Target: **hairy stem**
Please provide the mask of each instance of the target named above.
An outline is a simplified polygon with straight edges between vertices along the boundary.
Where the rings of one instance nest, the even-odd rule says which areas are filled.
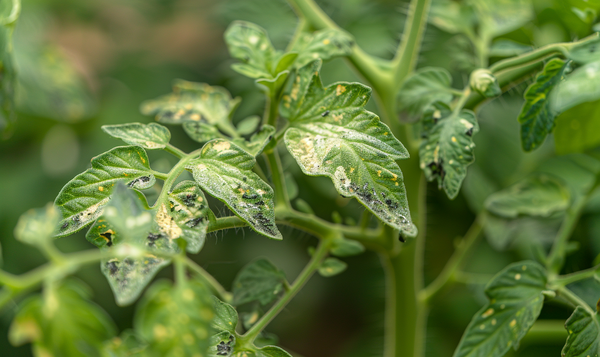
[[[584,301],[577,295],[565,287],[560,287],[557,291],[557,296],[564,298],[568,302],[575,307],[580,306],[584,308],[591,315],[595,315],[596,312]]]
[[[184,158],[187,154],[178,148],[173,145],[169,143],[168,143],[164,149],[166,151],[181,159],[182,158]]]
[[[587,279],[591,278],[600,273],[600,265],[595,266],[595,267],[585,270],[570,274],[566,275],[560,276],[553,280],[553,283],[560,286],[564,286],[578,281]]]
[[[264,153],[267,159],[270,169],[272,182],[274,187],[275,195],[275,206],[283,206],[291,209],[291,206],[287,192],[285,178],[283,174],[283,170],[280,158],[276,147],[270,151]]]
[[[285,293],[257,323],[251,327],[252,328],[239,338],[247,343],[252,343],[262,330],[271,322],[302,288],[306,284],[309,279],[319,267],[329,251],[330,245],[330,239],[326,239],[321,241],[311,259],[293,283]]]
[[[199,275],[204,282],[208,284],[211,289],[217,297],[226,302],[230,302],[232,299],[232,294],[227,291],[215,278],[190,258],[186,256],[187,257],[182,257],[183,261],[187,267]]]

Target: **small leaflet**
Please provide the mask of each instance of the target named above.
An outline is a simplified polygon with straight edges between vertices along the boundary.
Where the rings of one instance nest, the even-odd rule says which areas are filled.
[[[131,145],[137,145],[142,147],[145,149],[163,149],[169,142],[171,135],[168,129],[160,124],[152,123],[148,124],[132,123],[127,124],[111,125],[106,125],[102,126],[102,130],[113,137],[121,139]]]
[[[146,189],[152,187],[156,181],[149,164],[149,159],[144,149],[138,146],[127,146],[125,147],[117,147],[92,159],[91,168],[78,175],[64,186],[55,200],[55,204],[61,212],[63,218],[59,224],[58,237],[66,236],[78,231],[98,218],[102,213],[102,208],[109,202],[116,183],[121,182],[134,189]]]
[[[446,104],[437,101],[425,114],[422,121],[422,139],[420,147],[420,165],[426,176],[428,181],[437,180],[439,189],[443,188],[449,198],[453,199],[457,196],[466,174],[466,169],[474,160],[474,145],[472,137],[479,129],[477,121],[473,112],[468,110],[462,110],[457,113],[452,112]]]
[[[286,284],[286,279],[285,274],[268,260],[261,258],[247,265],[239,272],[234,281],[232,289],[233,295],[233,305],[240,305],[254,301],[258,301],[263,306],[268,304],[277,298],[280,293],[284,291],[284,284]]]
[[[451,75],[446,69],[433,67],[426,67],[418,70],[404,81],[397,95],[397,99],[398,107],[401,113],[405,113],[409,119],[415,120],[420,119],[425,111],[435,102],[440,101],[448,104],[452,101],[453,97],[451,85],[452,81]]]

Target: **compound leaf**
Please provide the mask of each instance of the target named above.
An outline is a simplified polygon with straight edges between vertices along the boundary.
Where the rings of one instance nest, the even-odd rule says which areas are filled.
[[[591,314],[583,307],[578,306],[570,317],[566,322],[565,327],[568,333],[567,340],[561,354],[564,357],[596,357],[600,356],[600,323],[597,313]]]
[[[236,132],[230,118],[240,102],[239,98],[232,98],[229,92],[222,87],[210,86],[204,83],[198,83],[181,80],[175,80],[173,86],[173,93],[162,96],[152,100],[145,101],[140,108],[141,112],[146,115],[154,115],[157,121],[167,124],[181,124],[188,135],[193,139],[199,142],[205,142],[217,137],[224,137],[221,131],[229,135]]]
[[[128,146],[115,148],[92,159],[90,168],[67,183],[60,192],[55,200],[55,204],[60,210],[62,214],[58,236],[64,236],[74,233],[92,222],[101,215],[103,206],[109,201],[116,183],[121,182],[126,183],[129,188],[144,189],[154,186],[155,178],[149,165],[149,159],[143,148],[136,146]]]
[[[450,103],[453,98],[451,86],[452,80],[450,73],[446,69],[433,67],[425,67],[417,71],[405,80],[397,95],[397,101],[399,110],[407,114],[410,119],[417,119],[421,118],[426,109],[435,102],[440,101],[446,103]]]
[[[352,37],[343,31],[336,29],[326,29],[311,33],[302,32],[292,49],[299,54],[295,61],[295,67],[299,68],[318,58],[324,61],[337,57],[343,56],[347,56],[351,54],[354,41]]]
[[[329,257],[324,260],[321,265],[318,269],[319,274],[324,277],[331,277],[337,275],[341,273],[347,269],[347,264],[337,258]]]
[[[551,133],[555,125],[555,117],[558,111],[551,109],[550,93],[555,87],[564,77],[569,68],[569,63],[559,59],[551,59],[545,66],[542,72],[537,75],[535,82],[528,87],[524,95],[525,102],[518,119],[521,124],[521,140],[524,151],[530,151],[542,144],[548,134]]]
[[[116,328],[107,313],[89,300],[90,293],[88,288],[80,282],[72,280],[67,280],[46,290],[43,295],[36,295],[23,302],[10,328],[9,339],[13,345],[21,345],[32,341],[35,356],[100,356],[99,352],[104,341],[112,337],[116,332]]]
[[[114,293],[117,304],[121,306],[127,305],[133,302],[139,297],[143,290],[161,268],[170,263],[170,259],[162,258],[159,253],[175,254],[178,250],[177,244],[171,240],[168,236],[158,233],[157,223],[153,223],[154,212],[144,208],[139,200],[131,190],[127,190],[124,186],[120,185],[115,189],[114,197],[105,208],[103,214],[88,232],[86,236],[87,240],[102,250],[113,247],[109,252],[119,252],[118,255],[108,256],[101,261],[101,270],[106,277]]]
[[[185,168],[192,170],[195,181],[207,192],[222,201],[238,216],[247,223],[257,232],[273,239],[283,239],[275,224],[274,203],[274,194],[272,188],[250,169],[255,165],[254,157],[235,144],[221,139],[216,139],[207,143],[203,147],[199,158],[190,162]]]
[[[593,101],[600,99],[600,61],[596,61],[578,68],[556,87],[551,96],[551,109],[559,113],[583,103]]]
[[[231,67],[238,72],[251,78],[272,78],[274,74],[273,71],[277,65],[278,60],[280,56],[274,48],[265,30],[257,25],[248,22],[240,21],[234,21],[228,28],[225,33],[225,41],[229,49],[230,55],[235,58],[242,60],[243,64],[235,64]]]
[[[179,282],[174,286],[168,281],[155,282],[145,294],[139,305],[134,321],[135,330],[149,343],[149,349],[161,356],[192,356],[196,354],[204,356],[208,354],[210,339],[210,323],[214,316],[213,303],[210,292],[201,282],[194,280]]]
[[[404,147],[392,134],[390,129],[374,114],[365,110],[364,106],[370,98],[371,92],[369,88],[357,83],[336,83],[324,88],[318,73],[322,61],[317,60],[300,69],[283,99],[281,110],[283,115],[289,119],[290,125],[284,136],[286,146],[305,174],[312,176],[327,176],[331,178],[338,192],[345,197],[354,197],[384,222],[410,236],[416,236],[416,228],[411,220],[401,170],[394,160],[408,158],[408,153]]]
[[[420,146],[420,164],[429,182],[437,178],[439,188],[443,188],[450,199],[454,199],[458,195],[462,182],[466,175],[466,169],[474,160],[474,145],[472,137],[479,129],[475,114],[468,110],[462,110],[456,114],[445,104],[437,101],[426,113],[422,120],[423,130],[422,135],[423,139]]]
[[[213,296],[214,309],[215,315],[214,319],[212,321],[211,325],[214,330],[221,331],[226,331],[234,335],[237,326],[238,320],[238,315],[235,309],[231,305],[224,302]]]
[[[495,276],[485,289],[486,294],[490,301],[486,306],[476,313],[466,330],[453,357],[502,357],[513,347],[517,349],[520,341],[525,335],[537,319],[543,305],[544,297],[543,292],[546,288],[547,279],[545,269],[535,261],[526,261],[510,265]]]
[[[262,305],[266,305],[273,301],[277,297],[279,293],[283,292],[286,282],[286,278],[284,273],[269,261],[261,258],[247,265],[239,272],[234,281],[232,290],[233,294],[233,305],[239,305],[254,301],[259,301]]]
[[[567,187],[558,179],[546,174],[537,174],[520,181],[508,188],[490,195],[485,203],[486,209],[495,214],[507,218],[515,218],[520,215],[538,216],[547,217],[556,212],[563,211],[568,208],[570,201],[570,193]]]
[[[0,9],[0,105],[0,134],[7,135],[11,130],[16,120],[15,103],[15,89],[16,81],[15,60],[14,60],[12,39],[14,28],[20,12],[20,0],[13,0],[11,1],[4,1]]]
[[[137,145],[147,149],[163,149],[169,142],[171,135],[168,129],[160,124],[152,123],[148,124],[132,123],[127,124],[111,125],[106,125],[102,126],[102,130],[113,137],[122,139],[122,140],[131,145]]]
[[[14,232],[15,236],[18,240],[35,246],[38,245],[42,245],[47,241],[52,239],[58,226],[58,223],[61,217],[59,212],[54,205],[49,204],[44,208],[29,210],[20,217]]]

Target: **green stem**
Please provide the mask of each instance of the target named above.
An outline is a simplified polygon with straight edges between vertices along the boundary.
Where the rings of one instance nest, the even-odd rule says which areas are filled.
[[[209,227],[208,225],[207,233],[211,233],[217,231],[226,229],[243,227],[247,226],[247,223],[237,216],[229,216],[225,217],[220,217],[213,221],[209,222]]]
[[[286,187],[285,178],[283,172],[281,161],[276,146],[271,151],[263,153],[267,159],[270,169],[272,182],[274,187],[275,195],[275,203],[276,207],[281,206],[291,208],[291,206]]]
[[[322,262],[327,255],[331,244],[329,239],[321,240],[314,254],[309,262],[290,287],[285,293],[257,323],[250,328],[247,333],[240,337],[244,341],[252,343],[259,334],[281,311],[302,288],[314,273],[320,266]]]
[[[582,307],[588,312],[592,315],[595,315],[596,312],[584,301],[582,299],[567,288],[565,287],[561,287],[557,289],[557,296],[564,298],[564,299],[575,307],[580,306]]]
[[[173,185],[179,176],[185,169],[186,165],[192,160],[196,158],[200,153],[201,148],[190,153],[185,155],[169,172],[164,179],[164,183],[162,189],[156,202],[154,206],[161,205],[165,200]]]
[[[174,260],[175,280],[177,284],[181,286],[185,284],[187,280],[185,269],[186,264],[185,259],[185,252],[184,255],[180,256],[175,259]]]
[[[164,149],[166,151],[181,159],[182,158],[184,158],[187,154],[178,148],[169,143],[168,143]]]
[[[232,294],[227,291],[215,278],[190,258],[186,256],[187,257],[183,257],[183,261],[187,267],[193,271],[201,277],[210,287],[213,292],[222,300],[229,303],[232,299]]]
[[[430,305],[431,300],[443,291],[448,285],[456,280],[455,275],[461,267],[465,259],[469,254],[474,246],[483,228],[483,215],[479,215],[475,220],[467,232],[464,238],[446,264],[442,271],[433,282],[428,285],[420,294],[421,300]]]
[[[568,241],[578,222],[587,201],[587,196],[575,201],[567,211],[559,231],[555,239],[547,260],[546,267],[550,273],[550,277],[559,273],[563,266]]]
[[[16,22],[20,14],[21,8],[21,0],[12,0],[12,4],[11,13],[6,18],[1,21],[0,22],[0,26],[5,26],[14,25]]]
[[[556,277],[551,283],[556,284],[559,286],[565,286],[572,283],[582,280],[588,279],[593,277],[600,272],[600,265],[595,266],[595,267],[585,270],[570,274]]]
[[[397,50],[396,55],[392,63],[395,81],[398,86],[416,67],[421,45],[427,22],[427,18],[429,10],[431,4],[431,0],[412,0],[409,7],[408,16],[406,20],[401,43]]]
[[[471,93],[471,89],[468,85],[462,92],[462,94],[459,98],[455,105],[453,112],[453,115],[458,115],[465,105],[468,100]]]

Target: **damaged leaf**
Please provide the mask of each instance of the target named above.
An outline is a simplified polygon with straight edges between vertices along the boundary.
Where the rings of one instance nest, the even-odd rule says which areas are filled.
[[[429,182],[437,179],[439,189],[443,188],[450,199],[454,199],[458,195],[462,182],[466,175],[466,169],[474,160],[474,145],[472,137],[479,129],[477,121],[473,112],[468,110],[462,110],[458,113],[452,112],[446,104],[437,102],[426,112],[422,121],[422,139],[420,149],[420,164]]]
[[[164,149],[169,142],[171,135],[167,128],[159,124],[153,123],[148,124],[132,123],[127,124],[111,125],[102,125],[102,130],[113,137],[121,139],[131,145],[137,145],[147,149]]]
[[[254,157],[234,143],[220,139],[215,139],[205,144],[198,159],[191,161],[185,168],[192,170],[194,178],[203,190],[222,201],[238,216],[257,232],[273,239],[283,239],[275,224],[274,203],[274,194],[271,187],[252,171],[255,161]]]
[[[276,299],[280,293],[284,291],[284,287],[287,282],[284,272],[279,269],[269,261],[265,259],[259,259],[247,265],[239,272],[234,281],[232,289],[233,295],[233,305],[239,305],[255,301],[259,301],[261,305],[266,305]]]
[[[300,68],[318,58],[324,61],[337,57],[346,56],[351,55],[354,42],[352,37],[343,31],[336,29],[324,29],[311,34],[305,32],[301,33],[297,41],[293,46],[292,51],[297,52],[298,56],[295,61],[294,68]]]
[[[416,236],[416,228],[411,220],[401,171],[395,160],[407,158],[409,154],[404,147],[393,135],[390,129],[374,114],[363,109],[372,94],[370,88],[358,83],[336,83],[324,88],[318,74],[321,64],[319,60],[313,62],[299,70],[283,98],[281,109],[282,115],[289,119],[290,125],[284,136],[288,150],[296,160],[305,174],[313,176],[327,176],[331,178],[338,192],[345,197],[354,197],[385,223],[403,231],[408,236]]]
[[[127,146],[115,148],[92,159],[90,168],[67,183],[60,192],[55,200],[55,204],[61,212],[63,218],[59,224],[58,237],[66,236],[78,231],[93,221],[101,215],[103,206],[109,201],[116,183],[121,182],[134,189],[144,189],[152,187],[156,181],[149,164],[149,159],[143,148],[136,146]]]

